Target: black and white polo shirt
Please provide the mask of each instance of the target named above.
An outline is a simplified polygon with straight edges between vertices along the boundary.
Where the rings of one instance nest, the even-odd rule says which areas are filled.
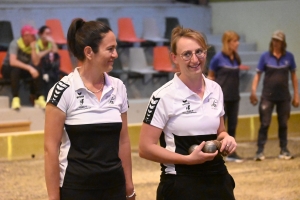
[[[154,92],[151,98],[143,122],[162,129],[162,133],[160,139],[160,145],[170,151],[184,155],[188,155],[188,150],[191,145],[199,144],[203,141],[213,140],[217,138],[217,133],[220,123],[220,117],[224,115],[223,102],[223,94],[219,85],[215,82],[208,79],[203,76],[205,83],[205,92],[202,100],[196,93],[192,91],[179,79],[178,74],[175,74],[173,79]],[[216,156],[213,161],[209,161],[199,165],[183,165],[164,163],[161,164],[163,174],[186,175],[192,175],[212,173],[220,173],[227,169],[221,156]]]
[[[128,108],[127,94],[125,86],[120,80],[110,76],[105,73],[105,84],[100,102],[96,96],[85,88],[77,69],[74,72],[63,78],[58,82],[55,85],[49,92],[47,102],[51,103],[67,114],[60,149],[59,159],[60,175],[60,187],[76,189],[102,189],[124,184],[125,180],[121,161],[118,155],[119,151],[119,140],[122,124],[121,113],[127,112]]]

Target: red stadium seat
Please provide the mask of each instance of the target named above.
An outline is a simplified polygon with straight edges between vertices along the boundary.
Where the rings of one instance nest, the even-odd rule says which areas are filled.
[[[73,68],[69,52],[67,51],[69,50],[61,49],[57,51],[60,56],[60,72],[61,72],[65,75],[67,75],[72,72],[73,72]]]
[[[46,26],[47,26],[51,29],[53,40],[54,38],[55,43],[59,44],[60,45],[68,44],[67,43],[66,38],[65,38],[61,23],[59,19],[47,19],[46,22]]]

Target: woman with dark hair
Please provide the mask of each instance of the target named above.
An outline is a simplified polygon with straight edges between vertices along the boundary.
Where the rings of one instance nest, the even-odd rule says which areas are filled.
[[[236,147],[235,139],[228,134],[225,130],[224,123],[223,94],[219,85],[213,81],[206,78],[203,74],[203,70],[205,66],[207,49],[208,47],[202,34],[191,29],[177,27],[172,31],[171,42],[171,57],[174,63],[179,66],[180,72],[175,74],[173,79],[154,92],[149,103],[142,126],[140,136],[139,153],[142,158],[161,163],[161,177],[157,192],[157,200],[193,200],[197,199],[206,200],[218,199],[235,200],[233,190],[235,186],[234,180],[228,172],[221,155],[217,151],[212,153],[204,153],[202,150],[207,141],[212,140],[223,141],[219,152],[228,153],[232,153]],[[198,145],[193,152],[189,151],[190,147],[195,144]]]
[[[239,44],[239,36],[236,32],[232,31],[227,31],[223,33],[222,42],[223,46],[221,52],[217,53],[212,59],[210,63],[209,69],[208,78],[217,82],[221,87],[223,91],[224,97],[224,107],[225,113],[224,120],[227,121],[227,130],[229,134],[233,137],[235,137],[238,118],[239,102],[240,98],[239,91],[239,67],[241,63],[241,60],[237,52]],[[225,158],[226,161],[240,162],[244,161],[236,154],[238,153],[234,152]]]
[[[293,157],[287,147],[287,124],[290,114],[291,104],[291,96],[289,90],[289,74],[290,72],[294,93],[292,103],[293,107],[298,107],[299,105],[298,82],[296,74],[296,66],[293,54],[287,51],[286,50],[286,40],[285,35],[282,31],[278,30],[273,33],[270,43],[270,47],[269,50],[261,55],[257,68],[257,72],[253,80],[250,101],[255,106],[258,102],[256,91],[262,73],[265,73],[263,84],[263,88],[261,96],[261,100],[259,106],[260,123],[261,123],[258,135],[257,145],[258,147],[254,160],[259,161],[266,159],[263,153],[265,144],[267,140],[267,134],[271,119],[274,107],[276,106],[276,110],[278,119],[278,134],[280,142],[280,148],[279,159],[292,159]]]
[[[70,74],[64,77],[50,90],[47,101],[45,121],[45,176],[49,199],[96,200],[116,200],[135,199],[135,193],[132,180],[131,153],[127,124],[127,115],[128,105],[126,89],[123,83],[118,79],[110,76],[106,73],[111,71],[114,60],[118,56],[116,50],[117,42],[114,34],[109,27],[99,21],[92,21],[86,22],[81,19],[75,19],[70,25],[67,36],[68,47],[75,57],[82,62],[82,66],[78,67]]]
[[[49,27],[45,26],[42,26],[38,31],[39,38],[36,42],[32,44],[33,53],[32,54],[32,61],[35,65],[40,67],[42,72],[42,75],[44,83],[44,95],[47,96],[47,94],[52,86],[59,80],[59,73],[60,59],[58,53],[58,48],[51,35],[51,31]]]

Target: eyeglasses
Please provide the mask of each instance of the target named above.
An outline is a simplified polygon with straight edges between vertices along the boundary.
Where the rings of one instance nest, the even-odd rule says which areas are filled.
[[[205,56],[207,52],[207,50],[200,49],[196,49],[195,52],[189,51],[191,50],[186,51],[181,54],[180,55],[184,61],[190,61],[190,60],[192,57],[194,53],[198,59],[203,59]]]

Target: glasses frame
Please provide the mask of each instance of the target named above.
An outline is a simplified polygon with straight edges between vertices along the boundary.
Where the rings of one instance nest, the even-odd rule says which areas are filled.
[[[182,59],[182,60],[186,61],[190,61],[193,56],[194,53],[198,59],[203,59],[207,53],[207,50],[203,50],[200,56],[197,56],[196,52],[194,52],[198,50],[200,49],[196,49],[193,53],[193,51],[188,50],[181,53],[180,56]],[[184,55],[182,55],[186,53],[187,52],[191,52],[192,55],[191,56],[189,59],[184,59]]]

